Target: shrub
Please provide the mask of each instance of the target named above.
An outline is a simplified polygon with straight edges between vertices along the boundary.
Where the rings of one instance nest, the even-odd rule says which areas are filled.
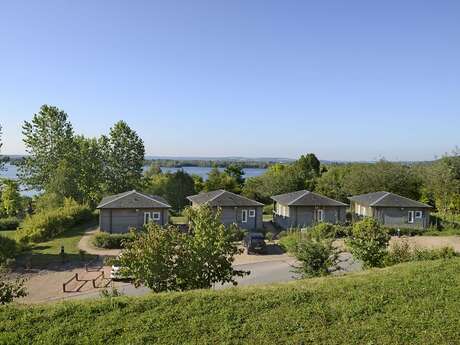
[[[15,217],[11,217],[7,218],[1,218],[0,221],[0,231],[3,230],[14,230],[18,228],[19,224],[19,219]]]
[[[36,242],[45,241],[53,238],[69,228],[87,221],[93,218],[93,214],[88,205],[81,205],[71,199],[66,199],[63,206],[58,208],[47,210],[43,210],[31,216],[26,217],[19,230],[18,229],[17,238],[22,242]]]
[[[286,236],[287,236],[288,232],[287,234],[287,231],[283,230],[281,231],[277,234],[277,238],[280,239]]]
[[[335,265],[337,258],[337,253],[332,244],[332,240],[324,239],[314,239],[302,238],[298,243],[296,248],[295,255],[300,264],[301,265],[296,267],[296,271],[304,277],[314,277],[327,275],[330,273],[330,269]]]
[[[18,250],[18,246],[16,241],[14,240],[0,235],[0,266],[8,261],[7,260],[11,259],[17,254]]]
[[[319,223],[307,230],[308,235],[312,238],[321,239],[333,239],[336,237],[337,233],[337,228],[335,225],[328,223]]]
[[[400,241],[392,244],[385,260],[385,265],[389,266],[405,262],[414,261],[439,260],[437,259],[449,259],[458,256],[452,247],[445,247],[434,249],[424,249],[416,247],[411,247],[407,241]]]
[[[298,243],[302,235],[300,231],[292,231],[283,236],[279,241],[279,246],[286,252],[294,254],[296,251]]]
[[[365,267],[380,267],[384,265],[384,260],[387,254],[387,247],[390,237],[385,229],[373,218],[367,217],[353,225],[351,238],[346,241],[351,250],[352,255],[363,262]]]
[[[425,233],[427,231],[423,229],[409,228],[387,228],[387,231],[390,236],[397,236],[398,234],[398,229],[400,230],[399,233],[402,236],[412,236],[421,235]]]
[[[94,236],[92,241],[93,245],[100,248],[113,249],[119,249],[124,248],[125,244],[134,240],[135,238],[135,233],[133,232],[126,233],[120,234],[111,234],[104,232],[99,232]]]
[[[274,238],[274,234],[272,232],[268,232],[265,234],[265,238],[270,242],[272,242]]]
[[[229,229],[228,230],[231,234],[232,241],[238,242],[243,240],[243,238],[247,235],[248,231],[237,226],[231,226],[227,228]]]

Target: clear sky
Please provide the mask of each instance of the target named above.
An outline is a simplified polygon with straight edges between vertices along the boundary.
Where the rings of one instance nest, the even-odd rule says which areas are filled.
[[[21,133],[22,121],[30,119],[43,103],[59,106],[68,113],[76,131],[88,136],[104,134],[116,120],[125,119],[145,140],[147,155],[281,157],[297,157],[300,153],[315,152],[321,159],[344,160],[369,160],[381,157],[393,160],[425,160],[452,150],[460,141],[460,1],[368,1],[249,0],[111,1],[2,1],[0,3],[0,123],[3,127],[4,154],[24,154]]]

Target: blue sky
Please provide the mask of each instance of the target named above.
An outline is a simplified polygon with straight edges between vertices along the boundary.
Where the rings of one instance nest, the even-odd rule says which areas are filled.
[[[0,3],[0,123],[3,127],[4,154],[24,153],[21,135],[22,121],[30,119],[43,103],[59,106],[67,112],[77,132],[91,137],[106,133],[114,122],[123,119],[143,137],[148,155],[280,157],[295,157],[306,152],[314,152],[322,159],[347,160],[367,160],[383,157],[393,160],[425,160],[451,150],[460,143],[460,1],[272,1],[268,0],[148,1],[80,1],[10,1]]]

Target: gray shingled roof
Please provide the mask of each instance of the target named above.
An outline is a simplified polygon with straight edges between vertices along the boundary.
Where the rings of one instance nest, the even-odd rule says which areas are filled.
[[[172,208],[165,199],[159,196],[146,194],[133,190],[131,191],[125,192],[110,196],[104,197],[97,207],[97,208],[101,209],[140,208]]]
[[[365,206],[378,207],[403,207],[426,208],[431,208],[431,206],[393,193],[382,191],[376,192],[349,197],[348,199],[352,201],[360,204]]]
[[[263,206],[263,204],[259,202],[249,199],[240,195],[223,190],[210,191],[212,192],[202,193],[187,197],[191,202],[199,205],[206,204],[211,206],[222,207],[229,207],[244,206],[248,207],[255,206]]]
[[[301,190],[299,191],[273,196],[270,198],[278,203],[283,205],[292,206],[347,206],[347,204],[341,202],[306,190]]]

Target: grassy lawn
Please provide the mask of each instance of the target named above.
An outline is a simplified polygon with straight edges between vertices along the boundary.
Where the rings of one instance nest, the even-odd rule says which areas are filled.
[[[76,301],[51,305],[27,306],[10,305],[0,308],[0,343],[11,344],[46,343],[75,344],[143,344],[147,343],[166,344],[456,344],[460,338],[460,323],[458,315],[460,308],[460,257],[455,259],[411,263],[339,277],[319,278],[266,286],[216,291],[194,291],[183,293],[166,293],[135,298],[123,297],[93,301]]]
[[[445,229],[441,230],[428,230],[422,233],[423,236],[460,236],[460,229]]]
[[[44,267],[52,263],[59,263],[64,260],[60,254],[61,246],[64,246],[65,256],[65,261],[75,261],[90,260],[93,256],[86,254],[83,258],[80,254],[78,247],[78,243],[87,229],[96,225],[96,221],[92,221],[92,222],[77,226],[74,227],[66,231],[50,241],[37,243],[31,245],[31,250],[21,255],[17,260],[21,263],[27,263],[34,267]]]

